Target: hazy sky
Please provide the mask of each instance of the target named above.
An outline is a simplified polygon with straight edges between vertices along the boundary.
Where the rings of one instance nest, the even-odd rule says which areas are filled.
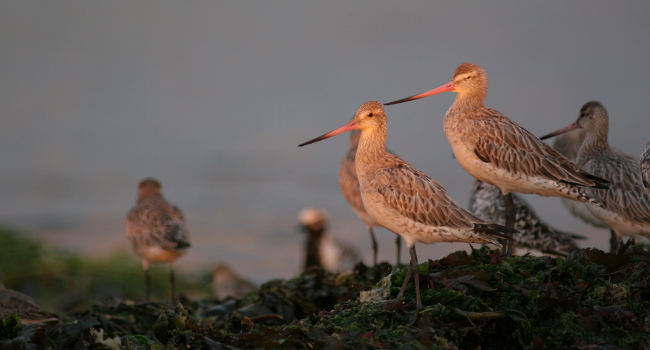
[[[260,280],[270,276],[287,276],[299,270],[301,236],[294,231],[297,212],[304,206],[324,207],[331,214],[334,233],[360,248],[368,262],[371,255],[367,234],[338,191],[337,172],[348,143],[346,135],[299,150],[295,145],[345,123],[365,100],[387,101],[420,92],[448,81],[457,65],[466,60],[485,66],[491,84],[487,102],[534,133],[543,134],[574,121],[583,102],[599,99],[610,112],[610,144],[638,156],[650,136],[650,114],[646,108],[650,92],[650,3],[646,1],[320,1],[6,1],[0,1],[0,161],[0,222],[25,229],[60,245],[97,253],[126,245],[122,220],[133,203],[138,179],[151,175],[161,179],[166,196],[186,211],[195,247],[184,264],[207,264],[221,259],[236,263],[240,272]],[[455,161],[442,131],[442,117],[454,98],[452,93],[389,108],[388,146],[444,185],[458,202],[466,204],[471,179]],[[587,234],[597,239],[585,244],[606,247],[607,231],[591,229],[569,215],[556,199],[527,196],[540,214],[559,228]],[[380,230],[381,258],[393,260],[392,234]],[[419,246],[421,258],[437,258],[452,246],[440,243],[437,248]]]

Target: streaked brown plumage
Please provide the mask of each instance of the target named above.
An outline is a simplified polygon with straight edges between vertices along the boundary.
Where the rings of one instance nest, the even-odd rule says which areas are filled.
[[[362,200],[366,210],[379,224],[404,238],[411,256],[410,268],[398,295],[398,299],[402,297],[410,277],[415,274],[416,299],[418,308],[422,306],[419,290],[419,276],[417,272],[417,258],[414,246],[415,242],[429,243],[442,242],[488,243],[500,246],[496,237],[504,238],[503,232],[513,232],[503,226],[485,221],[468,212],[450,197],[441,185],[397,156],[386,152],[385,145],[387,126],[386,115],[380,102],[371,101],[363,104],[350,122],[338,129],[302,144],[302,146],[348,131],[356,129],[361,130],[361,135],[355,161],[355,166],[359,180]]]
[[[126,233],[135,253],[141,258],[146,280],[146,298],[149,299],[150,292],[149,267],[150,263],[161,263],[166,262],[170,264],[171,300],[175,301],[175,282],[173,270],[174,261],[185,254],[190,245],[184,217],[180,209],[166,201],[161,192],[161,186],[159,182],[151,177],[140,181],[138,188],[138,194],[135,207],[131,209],[126,218]]]
[[[577,248],[576,239],[584,239],[585,237],[561,231],[552,227],[540,219],[530,204],[520,197],[513,194],[513,199],[515,210],[515,218],[514,229],[518,231],[512,235],[513,243],[515,247],[533,250],[548,254],[559,255],[566,255]],[[473,214],[483,219],[501,224],[505,224],[505,204],[503,195],[497,187],[474,179],[472,187],[472,193],[470,198],[469,209]]]
[[[608,190],[588,190],[588,194],[603,206],[588,205],[592,214],[610,227],[620,239],[624,236],[635,237],[639,234],[650,238],[650,195],[644,189],[639,163],[634,157],[610,147],[608,141],[608,112],[598,101],[591,101],[582,106],[580,115],[575,123],[550,135],[556,134],[564,130],[579,128],[585,131],[585,138],[578,152],[576,162],[587,171],[610,181],[610,186]]]
[[[646,145],[644,153],[643,152],[640,165],[641,173],[642,171],[643,182],[646,189],[646,191],[650,192],[650,140]]]
[[[584,130],[580,129],[575,129],[554,137],[553,148],[572,162],[575,163],[577,154],[585,136]],[[592,214],[586,203],[580,202],[565,198],[561,198],[562,203],[570,212],[574,216],[595,227],[604,228],[608,228],[608,226]]]
[[[351,206],[359,218],[365,223],[368,228],[373,247],[373,265],[377,265],[377,242],[372,228],[380,226],[366,211],[363,205],[360,191],[360,187],[356,171],[355,162],[355,158],[361,133],[355,130],[350,133],[350,144],[346,156],[341,163],[339,170],[339,183],[344,197]],[[398,265],[400,262],[401,240],[399,234],[396,238],[397,259],[396,259]]]
[[[588,187],[607,188],[607,181],[597,177],[579,168],[525,129],[496,110],[485,106],[484,101],[487,95],[488,80],[483,67],[469,63],[463,63],[456,69],[452,81],[440,87],[418,95],[387,103],[392,104],[410,101],[449,91],[457,92],[456,99],[445,115],[443,125],[445,134],[453,150],[455,157],[464,169],[475,178],[498,187],[506,197],[508,212],[506,218],[509,228],[514,224],[512,199],[509,194],[515,192],[564,197],[585,202],[594,202],[585,192]]]

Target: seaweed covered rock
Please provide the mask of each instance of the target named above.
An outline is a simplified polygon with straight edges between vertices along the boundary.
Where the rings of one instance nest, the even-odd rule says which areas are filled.
[[[234,349],[239,348],[290,349],[296,348],[487,349],[594,349],[598,348],[647,349],[650,345],[650,256],[644,246],[636,246],[630,254],[614,255],[591,249],[576,251],[565,258],[521,256],[502,259],[498,254],[485,248],[471,252],[455,252],[440,260],[430,260],[419,265],[424,308],[418,312],[415,308],[413,288],[408,288],[404,300],[393,300],[406,273],[406,268],[394,268],[384,263],[373,269],[360,264],[348,273],[332,274],[320,269],[312,269],[292,279],[270,281],[240,299],[209,299],[194,301],[184,298],[174,307],[156,303],[136,303],[119,300],[110,301],[51,323],[36,326],[22,325],[10,317],[0,324],[0,333],[6,336],[0,344],[17,348],[44,347],[58,344],[60,348],[105,348],[150,349],[176,348]]]

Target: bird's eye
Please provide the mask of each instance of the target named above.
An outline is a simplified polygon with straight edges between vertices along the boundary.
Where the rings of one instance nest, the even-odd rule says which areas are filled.
[[[368,117],[373,117],[374,115],[372,112],[370,113],[368,113]]]
[[[470,76],[468,76],[464,79],[468,80],[472,77]]]

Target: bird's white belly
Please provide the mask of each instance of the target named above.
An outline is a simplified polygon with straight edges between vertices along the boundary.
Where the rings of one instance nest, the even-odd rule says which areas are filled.
[[[451,143],[454,154],[457,160],[464,169],[471,175],[477,179],[496,186],[503,192],[510,193],[514,192],[536,194],[544,196],[557,196],[557,185],[552,181],[540,177],[532,176],[528,176],[523,173],[513,172],[495,166],[491,163],[482,161],[474,152],[474,148],[468,143],[459,141]]]
[[[590,212],[613,230],[614,230],[619,237],[624,235],[633,238],[639,235],[644,236],[650,239],[650,224],[636,221],[632,221],[615,212],[590,204],[586,204]]]

